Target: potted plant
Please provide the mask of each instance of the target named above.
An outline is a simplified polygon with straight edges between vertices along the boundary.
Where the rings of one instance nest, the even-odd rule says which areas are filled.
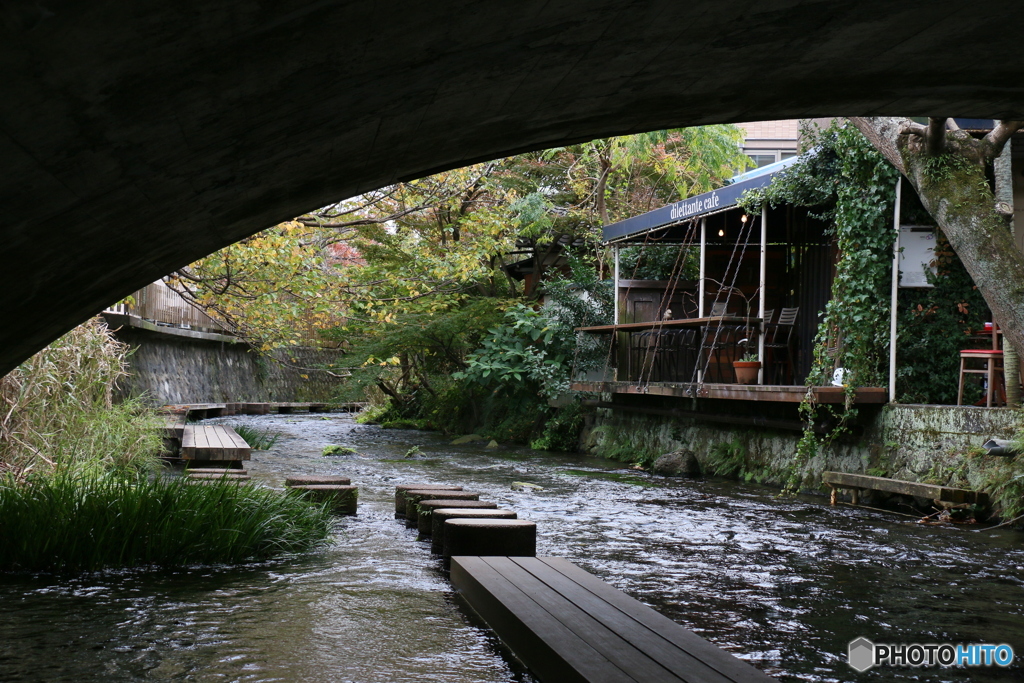
[[[757,355],[753,353],[748,353],[738,360],[732,362],[737,383],[750,385],[757,384],[758,372],[761,368],[761,363]]]

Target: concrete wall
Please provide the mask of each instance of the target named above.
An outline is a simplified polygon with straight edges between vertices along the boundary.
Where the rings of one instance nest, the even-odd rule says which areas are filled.
[[[125,326],[116,331],[116,336],[133,347],[134,352],[130,358],[132,375],[122,388],[123,394],[143,394],[155,405],[186,403],[252,401],[329,401],[339,380],[324,373],[304,369],[338,361],[339,352],[331,350],[300,348],[274,354],[276,361],[264,359],[241,343],[228,341],[223,335],[195,333],[185,336],[170,331],[164,332]]]
[[[799,474],[806,490],[821,490],[821,472],[830,470],[888,476],[893,478],[983,489],[991,477],[992,466],[1002,467],[1007,459],[980,455],[979,448],[989,437],[1012,438],[1022,422],[1019,411],[962,406],[892,405],[868,414],[854,434],[839,438],[800,467]],[[630,450],[647,459],[684,448],[692,451],[706,472],[720,468],[723,458],[740,462],[737,476],[782,486],[787,482],[801,433],[796,431],[716,424],[695,419],[655,415],[603,408],[598,409],[594,424],[584,434],[584,449],[598,456],[621,457]]]

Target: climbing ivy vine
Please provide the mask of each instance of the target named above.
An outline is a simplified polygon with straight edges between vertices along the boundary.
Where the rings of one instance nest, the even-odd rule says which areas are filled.
[[[807,426],[792,462],[788,490],[800,488],[802,467],[816,454],[822,443],[828,443],[842,433],[857,411],[852,406],[856,386],[877,386],[886,379],[889,336],[889,309],[887,293],[890,289],[893,239],[893,205],[898,171],[881,156],[855,128],[835,123],[825,131],[805,130],[810,149],[780,179],[763,189],[745,194],[741,203],[751,212],[766,202],[774,206],[784,204],[809,207],[815,215],[829,221],[839,255],[830,299],[815,340],[812,368],[806,382],[808,387],[829,384],[836,368],[842,368],[847,401],[839,408],[815,405],[810,390],[799,408]],[[833,427],[820,441],[813,427],[823,410]]]

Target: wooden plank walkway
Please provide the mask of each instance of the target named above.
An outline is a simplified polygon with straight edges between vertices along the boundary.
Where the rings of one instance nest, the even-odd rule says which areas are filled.
[[[187,425],[184,430],[180,452],[182,458],[198,460],[249,460],[251,453],[249,445],[231,428],[220,425]]]
[[[956,504],[971,504],[988,505],[988,495],[984,493],[965,489],[864,475],[829,471],[824,471],[822,475],[822,481],[834,489],[849,489],[854,492],[861,490],[874,490],[923,498]],[[855,496],[854,503],[858,502]]]
[[[564,559],[552,557],[477,557],[457,556],[452,558],[451,581],[468,603],[543,683],[712,683],[767,682],[776,680],[714,645]]]

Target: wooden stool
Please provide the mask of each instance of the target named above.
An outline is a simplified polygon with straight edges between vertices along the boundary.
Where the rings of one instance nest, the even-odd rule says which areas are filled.
[[[1006,404],[1005,385],[1003,374],[1003,351],[996,349],[966,349],[960,351],[960,369],[958,395],[958,405],[962,405],[964,382],[965,375],[969,374],[984,375],[987,381],[986,392],[986,407],[992,407],[997,384],[1002,404]],[[985,364],[980,368],[967,368],[967,361],[980,361]]]

